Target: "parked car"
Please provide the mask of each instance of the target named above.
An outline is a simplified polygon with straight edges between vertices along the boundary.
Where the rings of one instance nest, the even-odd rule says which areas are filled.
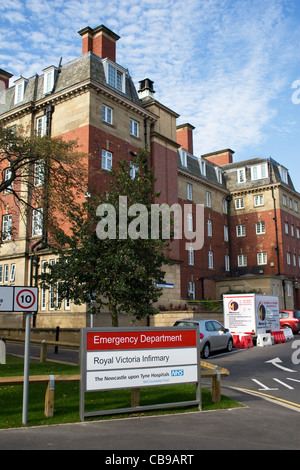
[[[199,326],[200,338],[200,351],[201,357],[205,359],[209,357],[210,352],[214,352],[219,350],[223,350],[232,351],[233,347],[233,338],[231,334],[228,329],[225,329],[223,325],[216,320],[204,319],[196,320],[198,319],[182,319],[175,322],[174,326],[178,327],[185,326]]]
[[[300,311],[298,310],[280,310],[279,314],[280,318],[280,327],[283,328],[291,328],[294,334],[295,334],[299,333],[300,329]]]

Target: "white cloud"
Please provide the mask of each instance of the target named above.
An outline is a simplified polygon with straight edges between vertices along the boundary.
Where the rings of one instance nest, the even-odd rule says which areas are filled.
[[[103,23],[122,37],[117,44],[117,61],[128,69],[136,84],[143,78],[148,77],[153,80],[157,99],[181,115],[177,123],[189,122],[196,127],[194,148],[197,153],[205,153],[224,147],[230,147],[237,151],[244,151],[249,145],[258,147],[277,126],[287,129],[294,129],[288,124],[294,119],[284,119],[279,108],[279,99],[285,99],[291,107],[291,83],[300,77],[295,75],[299,61],[299,26],[294,16],[297,11],[297,0],[155,0],[96,0],[92,2],[85,0],[7,0],[0,8],[1,68],[27,76],[38,73],[49,64],[57,64],[61,55],[64,63],[81,54],[81,38],[77,35],[78,30],[88,25],[94,27]],[[7,19],[13,27],[7,25]],[[277,122],[279,114],[281,121]]]

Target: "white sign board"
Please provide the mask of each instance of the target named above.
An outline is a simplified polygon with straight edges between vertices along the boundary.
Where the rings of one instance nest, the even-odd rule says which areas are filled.
[[[84,329],[82,335],[81,356],[82,360],[81,367],[82,382],[81,387],[81,409],[84,410],[84,392],[118,389],[126,389],[163,385],[190,383],[196,383],[200,386],[200,368],[199,335],[198,329],[192,328],[136,328]],[[81,411],[81,417],[88,415]]]
[[[20,311],[24,312],[25,311],[29,311],[33,312],[38,310],[38,288],[34,287],[14,287],[14,312]]]
[[[279,313],[279,308],[278,297],[274,296],[255,294],[232,294],[232,295],[223,295],[224,317],[224,326],[232,332],[255,333],[264,333],[269,330],[272,331],[280,330]]]
[[[0,312],[36,312],[38,309],[38,287],[14,286],[0,286]]]
[[[3,312],[9,312],[13,311],[13,305],[14,287],[6,286],[1,286],[0,289],[0,311]]]

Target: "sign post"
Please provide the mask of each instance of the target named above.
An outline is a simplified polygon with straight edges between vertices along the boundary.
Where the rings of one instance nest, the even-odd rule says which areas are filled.
[[[7,287],[0,287],[0,311],[11,312],[25,312],[26,314],[25,336],[24,357],[24,371],[23,394],[23,407],[22,420],[23,424],[27,424],[28,410],[29,373],[30,355],[30,344],[31,322],[31,312],[37,312],[38,308],[38,287],[23,287],[9,286]]]
[[[26,313],[25,337],[24,358],[24,372],[23,395],[23,402],[22,423],[27,425],[28,413],[29,380],[30,354],[30,345],[31,323],[31,312],[37,311],[38,307],[38,288],[34,287],[14,287],[14,311],[22,311]]]
[[[91,329],[87,328],[82,330],[81,349],[81,386],[80,417],[83,422],[84,417],[105,414],[119,413],[178,406],[198,405],[201,410],[200,365],[199,332],[198,328],[185,327],[177,328],[172,327],[156,328],[103,328]],[[86,392],[159,386],[164,385],[184,384],[185,383],[193,383],[197,384],[195,400],[182,402],[150,405],[108,410],[85,412],[84,399]]]

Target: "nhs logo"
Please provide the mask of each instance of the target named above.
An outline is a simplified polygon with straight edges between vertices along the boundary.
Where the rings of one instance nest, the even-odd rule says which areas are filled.
[[[182,369],[178,369],[176,370],[171,370],[171,376],[183,376],[184,374],[184,370]]]

